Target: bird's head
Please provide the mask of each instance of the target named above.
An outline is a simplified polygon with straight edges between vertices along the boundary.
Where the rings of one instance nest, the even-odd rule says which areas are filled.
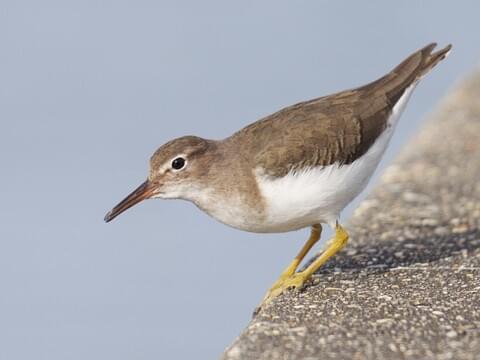
[[[190,199],[192,194],[204,185],[205,179],[205,175],[209,172],[211,161],[216,148],[216,142],[193,136],[185,136],[168,142],[160,147],[152,156],[150,160],[150,167],[148,179],[143,183],[109,212],[105,217],[105,221],[109,222],[126,210],[145,199],[158,198],[170,199],[175,198],[181,198]]]

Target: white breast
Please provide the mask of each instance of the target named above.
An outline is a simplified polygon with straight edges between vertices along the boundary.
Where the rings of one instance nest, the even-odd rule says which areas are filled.
[[[256,169],[256,177],[258,185],[266,203],[266,217],[262,227],[264,232],[280,232],[289,231],[305,227],[317,223],[326,223],[333,225],[338,218],[341,211],[364,189],[375,170],[386,148],[393,133],[397,122],[416,84],[415,82],[405,92],[394,107],[385,130],[365,154],[350,164],[344,165],[333,164],[328,166],[311,168],[297,172],[293,172],[281,178],[273,178],[262,175],[263,169]]]

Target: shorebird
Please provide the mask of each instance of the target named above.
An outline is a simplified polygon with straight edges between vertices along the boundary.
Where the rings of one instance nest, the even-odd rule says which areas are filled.
[[[300,289],[317,270],[346,245],[349,235],[339,223],[340,213],[366,186],[387,147],[399,118],[417,84],[433,67],[447,56],[451,49],[451,45],[433,53],[436,44],[432,43],[413,53],[385,76],[364,86],[289,106],[249,125],[223,140],[210,140],[194,136],[184,136],[168,142],[156,150],[150,160],[150,170],[147,180],[110,211],[105,217],[106,223],[142,200],[152,198],[188,200],[222,223],[244,231],[263,233],[285,232],[311,227],[310,236],[298,254],[268,291],[262,303],[266,304],[288,289]],[[304,270],[297,272],[299,264],[320,237],[323,223],[334,228],[334,235],[325,250]]]

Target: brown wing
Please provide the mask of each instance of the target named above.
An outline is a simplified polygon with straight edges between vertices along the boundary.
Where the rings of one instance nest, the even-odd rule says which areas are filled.
[[[290,171],[306,167],[330,165],[334,163],[349,164],[365,153],[384,130],[393,107],[408,86],[421,77],[446,56],[451,46],[434,53],[432,51],[436,44],[430,44],[410,56],[387,75],[365,86],[290,106],[250,125],[233,135],[234,138],[248,139],[248,149],[251,153],[255,164],[263,168],[268,175],[278,177],[284,176]]]

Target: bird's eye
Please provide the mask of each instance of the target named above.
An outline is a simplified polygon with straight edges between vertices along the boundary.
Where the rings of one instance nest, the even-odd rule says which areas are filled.
[[[171,165],[173,169],[178,170],[182,169],[185,165],[185,159],[181,157],[178,157],[173,160]]]

